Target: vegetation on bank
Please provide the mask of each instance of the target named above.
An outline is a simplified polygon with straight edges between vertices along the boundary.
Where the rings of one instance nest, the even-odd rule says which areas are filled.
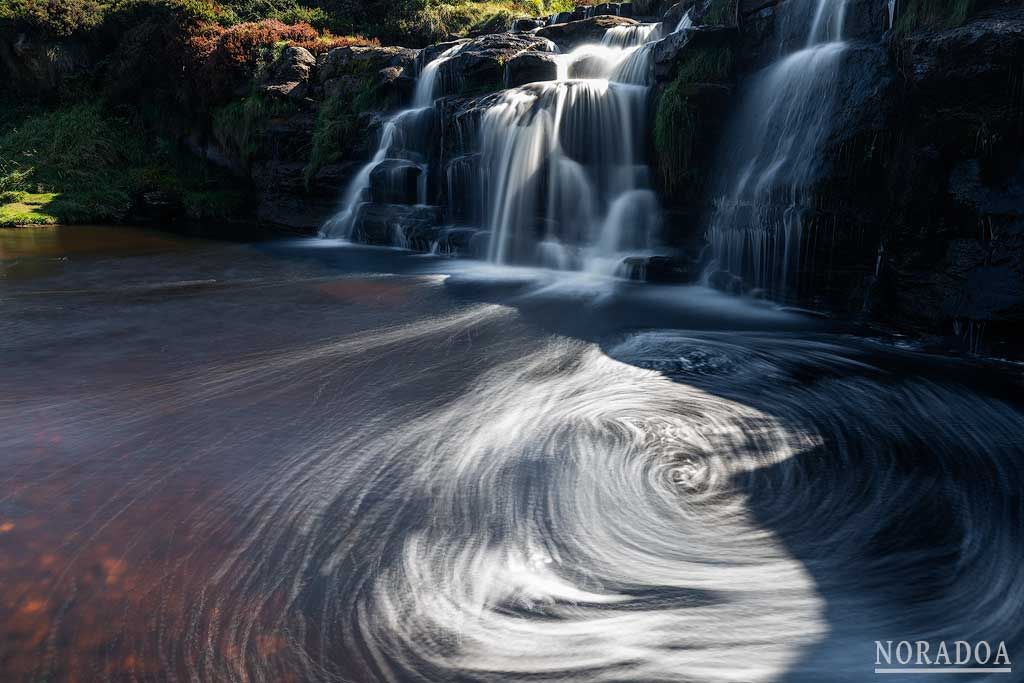
[[[119,221],[125,217],[137,196],[150,191],[174,193],[182,198],[187,215],[198,218],[214,215],[240,194],[230,181],[203,162],[176,148],[172,141],[151,135],[141,122],[113,114],[98,103],[82,102],[53,111],[43,109],[25,110],[17,121],[8,116],[4,132],[0,136],[0,226]]]
[[[228,28],[242,24],[272,20],[288,25],[305,24],[322,36],[364,35],[392,44],[415,46],[454,36],[460,36],[497,20],[539,16],[573,9],[576,0],[6,0],[0,6],[0,22],[57,36],[82,35],[127,18],[137,21],[152,13],[171,12],[192,26]]]
[[[422,45],[489,27],[503,29],[516,17],[535,16],[572,8],[573,0],[3,0],[0,4],[0,41],[11,46],[24,35],[58,68],[26,62],[27,73],[12,72],[12,85],[0,97],[0,225],[122,220],[138,198],[152,191],[173,194],[189,217],[222,217],[246,208],[246,185],[189,152],[212,138],[246,167],[275,119],[295,113],[295,104],[261,95],[253,87],[287,45],[300,46],[317,55],[339,46],[393,44]],[[362,141],[361,114],[381,104],[370,74],[355,74],[363,85],[355,94],[327,93],[318,110],[306,176],[351,153]]]

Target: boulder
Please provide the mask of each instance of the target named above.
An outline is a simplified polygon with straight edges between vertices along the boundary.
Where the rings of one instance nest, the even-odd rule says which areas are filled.
[[[515,32],[528,32],[542,27],[546,24],[543,20],[523,18],[515,20],[512,25],[511,30]]]
[[[557,80],[558,65],[553,55],[532,51],[519,54],[506,64],[505,77],[505,85],[510,88],[530,83]]]
[[[502,89],[505,83],[506,65],[525,52],[550,53],[555,51],[554,45],[547,39],[530,34],[505,33],[480,37],[465,43],[458,53],[445,60],[439,67],[440,92],[446,95],[471,95],[488,93]]]
[[[538,30],[535,35],[552,41],[563,52],[569,52],[580,45],[600,43],[605,33],[611,28],[618,26],[629,26],[638,25],[637,21],[628,18],[615,16],[597,16],[587,19],[577,20],[545,27]]]
[[[696,280],[699,273],[694,262],[681,256],[653,255],[655,256],[635,256],[624,259],[618,269],[618,275],[627,279],[646,282],[671,284],[692,282]]]
[[[685,30],[672,33],[655,43],[652,50],[655,81],[660,84],[672,81],[681,60],[696,51],[703,51],[714,53],[733,49],[738,33],[735,28],[718,26],[695,26]]]
[[[316,66],[316,59],[307,49],[296,46],[286,46],[276,61],[270,66],[257,88],[266,94],[298,100],[304,99],[309,93],[309,81],[312,69]]]
[[[342,76],[368,76],[390,67],[395,67],[409,76],[414,76],[416,59],[418,54],[417,50],[401,47],[347,46],[333,49],[319,57],[317,63],[317,78],[319,83]]]

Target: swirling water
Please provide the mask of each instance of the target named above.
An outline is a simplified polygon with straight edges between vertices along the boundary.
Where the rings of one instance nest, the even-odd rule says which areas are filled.
[[[66,238],[0,249],[5,276],[0,393],[0,582],[2,680],[383,681],[870,681],[876,639],[1004,639],[1013,654],[1024,644],[1019,608],[1024,604],[1020,373],[902,349],[796,313],[695,288],[641,286],[589,276],[472,265],[325,243],[230,245],[151,238],[119,253],[81,253]]]

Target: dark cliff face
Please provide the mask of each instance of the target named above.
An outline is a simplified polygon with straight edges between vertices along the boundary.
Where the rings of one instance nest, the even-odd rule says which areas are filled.
[[[800,199],[808,208],[800,266],[790,298],[836,311],[945,335],[960,335],[968,348],[979,349],[999,340],[1020,342],[1015,326],[1024,321],[1024,194],[1024,146],[1024,9],[999,3],[979,8],[959,27],[913,29],[897,12],[893,29],[885,0],[859,0],[848,3],[843,36],[848,44],[837,78],[831,128],[819,149],[813,174]],[[671,239],[693,241],[706,226],[722,165],[720,155],[736,132],[721,120],[735,115],[744,94],[763,69],[804,40],[785,12],[795,0],[740,0],[735,44],[735,75],[719,74],[718,93],[735,92],[724,100],[699,98],[700,88],[690,86],[683,100],[693,112],[692,140],[714,140],[706,146],[692,142],[687,159],[689,191],[661,183]],[[656,71],[660,113],[680,97],[673,83],[673,70],[693,57],[693,50],[666,50]],[[656,162],[678,169],[679,160],[656,157]]]
[[[884,312],[910,322],[941,328],[954,327],[977,343],[977,334],[985,329],[992,334],[1009,333],[1024,317],[1024,16],[1024,8],[994,8],[979,14],[962,27],[940,31],[920,31],[890,42],[904,80],[904,103],[894,127],[900,134],[891,156],[889,182],[893,211],[880,308]]]

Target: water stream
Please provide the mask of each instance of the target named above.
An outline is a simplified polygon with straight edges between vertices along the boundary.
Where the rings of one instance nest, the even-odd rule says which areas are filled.
[[[515,269],[314,240],[237,245],[79,227],[0,237],[0,354],[0,565],[3,680],[390,681],[542,681],[861,682],[872,679],[876,639],[1004,640],[1013,654],[1023,651],[1022,408],[1018,371],[931,356],[793,312],[695,287],[662,287],[546,270]]]
[[[650,82],[649,44],[657,35],[659,24],[641,24],[610,29],[600,43],[582,45],[570,53],[557,55],[557,79],[506,90],[481,102],[479,111],[456,122],[458,145],[445,170],[449,199],[457,218],[468,219],[487,240],[486,258],[496,263],[541,265],[561,270],[585,270],[614,275],[626,257],[647,254],[657,242],[660,230],[660,206],[650,187],[644,151],[647,93]],[[437,55],[421,70],[412,109],[395,115],[386,122],[378,151],[345,192],[342,208],[323,230],[324,236],[352,239],[369,194],[372,173],[397,156],[420,161],[431,144],[431,129],[422,123],[437,99],[446,95],[439,82],[442,65],[468,47],[462,42]],[[426,179],[428,170],[424,164],[420,178]]]
[[[708,232],[715,259],[709,270],[725,269],[778,296],[785,296],[796,289],[815,209],[811,188],[820,164],[819,152],[832,127],[832,117],[839,72],[847,45],[842,39],[846,0],[817,0],[791,4],[789,20],[808,26],[806,44],[763,70],[752,80],[727,135],[720,175],[717,209]]]

